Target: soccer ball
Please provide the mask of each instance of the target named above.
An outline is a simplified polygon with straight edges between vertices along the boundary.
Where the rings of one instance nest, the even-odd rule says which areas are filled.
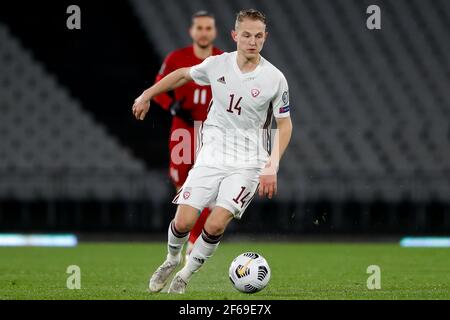
[[[254,293],[260,291],[267,286],[271,276],[270,268],[264,257],[257,253],[253,252],[246,252],[236,257],[232,262],[229,269],[229,277],[234,287],[239,291],[246,293]]]

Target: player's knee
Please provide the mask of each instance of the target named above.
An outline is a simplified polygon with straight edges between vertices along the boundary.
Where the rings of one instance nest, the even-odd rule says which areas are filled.
[[[220,207],[216,207],[211,214],[207,219],[205,225],[205,230],[210,234],[215,235],[219,235],[224,233],[226,228],[228,224],[232,219],[232,215],[227,209]]]
[[[226,226],[223,222],[216,219],[208,219],[205,224],[205,227],[204,227],[208,234],[215,235],[220,235],[224,233]]]
[[[197,216],[196,210],[194,209],[190,210],[190,208],[179,206],[179,207],[175,216],[174,221],[175,227],[178,231],[183,232],[187,232],[191,231],[191,230],[195,224]]]
[[[177,231],[178,230],[180,232],[185,233],[183,232],[188,232],[192,229],[193,225],[193,223],[192,223],[185,217],[178,215],[177,215],[174,220],[174,225]]]

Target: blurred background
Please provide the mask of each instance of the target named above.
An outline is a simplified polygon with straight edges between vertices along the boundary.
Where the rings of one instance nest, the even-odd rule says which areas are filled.
[[[174,192],[168,176],[170,114],[154,104],[145,122],[136,121],[131,114],[132,103],[141,92],[152,84],[165,56],[171,51],[191,44],[188,34],[191,14],[203,8],[214,13],[219,34],[215,45],[225,51],[235,51],[235,46],[230,37],[235,13],[241,9],[253,7],[267,13],[269,37],[262,54],[284,73],[290,85],[291,114],[294,124],[294,135],[280,167],[278,196],[272,201],[255,198],[241,221],[230,224],[228,234],[258,236],[275,239],[287,236],[363,236],[450,235],[450,1],[444,0],[301,0],[211,0],[29,1],[17,0],[0,3],[0,232],[72,232],[86,236],[165,237],[168,224],[176,211],[171,202]],[[366,9],[371,3],[381,7],[381,30],[368,30]],[[81,30],[67,30],[67,6],[77,4],[81,10]]]

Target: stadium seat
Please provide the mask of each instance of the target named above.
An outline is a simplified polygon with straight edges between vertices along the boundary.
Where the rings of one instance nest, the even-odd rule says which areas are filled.
[[[133,197],[130,185],[139,190],[140,194],[151,193],[152,188],[156,187],[165,190],[164,186],[150,186],[145,182],[151,175],[141,160],[136,158],[107,131],[102,124],[96,122],[70,94],[32,55],[4,26],[0,23],[0,89],[2,93],[0,97],[0,130],[2,145],[0,156],[0,169],[2,176],[2,185],[0,189],[0,197],[9,195],[23,199],[31,199],[44,196],[53,197],[73,197],[80,199],[95,195],[105,199],[121,198],[125,199]]]

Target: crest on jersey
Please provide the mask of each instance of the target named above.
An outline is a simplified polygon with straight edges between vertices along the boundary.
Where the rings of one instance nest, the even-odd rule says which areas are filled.
[[[183,197],[186,201],[190,196],[190,192],[189,191],[185,191],[183,194]]]
[[[216,80],[221,83],[226,84],[225,77],[223,76],[218,79]]]
[[[254,98],[258,96],[260,94],[260,90],[256,89],[252,89],[251,92],[252,97],[254,97]]]

